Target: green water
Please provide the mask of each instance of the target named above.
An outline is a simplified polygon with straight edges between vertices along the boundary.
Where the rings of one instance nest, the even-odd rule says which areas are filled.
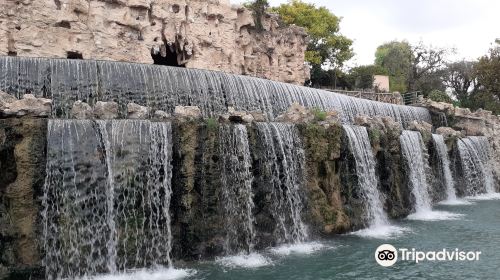
[[[390,239],[372,239],[360,237],[353,235],[342,235],[330,240],[319,240],[325,247],[310,254],[291,254],[286,256],[274,254],[268,251],[260,253],[269,260],[270,264],[256,268],[234,267],[225,266],[217,262],[206,262],[191,266],[197,273],[188,279],[325,279],[500,279],[500,201],[495,199],[490,201],[477,201],[473,205],[451,206],[439,206],[435,208],[465,215],[457,220],[433,221],[421,221],[403,220],[392,223],[407,228],[412,231]],[[426,261],[419,263],[399,260],[394,266],[386,268],[378,265],[374,257],[375,249],[380,245],[385,243],[393,244],[396,248],[414,248],[424,251],[437,251],[446,248],[452,250],[456,248],[465,251],[481,251],[480,259],[476,261]]]

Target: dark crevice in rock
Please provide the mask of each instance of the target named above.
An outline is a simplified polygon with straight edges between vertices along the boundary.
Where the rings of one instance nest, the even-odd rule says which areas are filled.
[[[170,47],[167,45],[163,46],[162,47],[162,51],[161,51],[157,53],[152,52],[151,55],[155,65],[160,65],[179,67],[186,67],[183,65],[179,64],[178,59],[178,55],[176,51],[173,47]]]
[[[61,10],[61,1],[59,0],[54,0],[54,2],[56,6],[57,10]]]
[[[67,58],[70,59],[83,59],[83,57],[82,53],[75,51],[67,51]]]
[[[63,21],[58,22],[53,25],[56,27],[60,27],[68,29],[71,29],[71,23],[68,21],[63,20]]]

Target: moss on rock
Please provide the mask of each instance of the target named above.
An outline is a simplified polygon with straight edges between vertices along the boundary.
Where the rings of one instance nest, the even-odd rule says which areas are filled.
[[[306,187],[308,196],[307,205],[310,225],[316,235],[329,235],[342,232],[345,232],[351,228],[350,220],[344,209],[344,200],[342,196],[340,173],[340,162],[342,127],[340,124],[332,124],[325,126],[314,124],[302,124],[298,126],[304,140],[304,145],[306,157]]]

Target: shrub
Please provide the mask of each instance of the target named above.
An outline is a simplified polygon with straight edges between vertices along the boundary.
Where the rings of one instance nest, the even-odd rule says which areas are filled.
[[[326,120],[327,113],[324,111],[318,108],[314,108],[310,111],[312,112],[314,116],[314,120],[317,121],[322,121]]]
[[[217,129],[218,125],[218,121],[214,118],[209,118],[205,120],[205,124],[206,124],[208,130],[213,130]]]
[[[453,101],[445,92],[438,90],[433,90],[429,93],[428,98],[434,101],[439,102],[453,103]]]

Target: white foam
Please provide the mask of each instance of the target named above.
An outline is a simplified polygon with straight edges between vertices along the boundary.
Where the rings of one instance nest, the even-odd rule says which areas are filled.
[[[351,234],[366,238],[387,239],[394,238],[402,235],[403,234],[412,231],[408,228],[391,225],[379,225],[377,226],[373,226],[353,232]]]
[[[500,200],[500,193],[484,193],[486,194],[481,194],[476,196],[472,196],[466,197],[466,199],[471,200]]]
[[[216,258],[216,263],[224,266],[233,268],[240,267],[251,268],[255,268],[270,265],[272,264],[272,261],[268,258],[260,254],[254,253],[248,254],[243,254],[218,258]]]
[[[462,205],[471,205],[475,204],[471,202],[463,199],[451,199],[449,200],[445,200],[438,203],[440,205],[447,205],[451,206]]]
[[[150,270],[150,269],[133,270],[123,273],[98,275],[94,277],[84,278],[79,278],[82,280],[90,279],[95,280],[167,280],[182,279],[196,274],[196,271],[192,269],[185,269],[165,268],[162,267]]]
[[[465,215],[444,211],[443,211],[421,210],[408,216],[408,219],[413,220],[431,221],[446,220],[456,220],[461,218]]]
[[[279,255],[301,254],[310,254],[322,249],[326,246],[318,242],[309,242],[307,243],[286,244],[278,247],[272,248],[269,250],[273,253]]]

